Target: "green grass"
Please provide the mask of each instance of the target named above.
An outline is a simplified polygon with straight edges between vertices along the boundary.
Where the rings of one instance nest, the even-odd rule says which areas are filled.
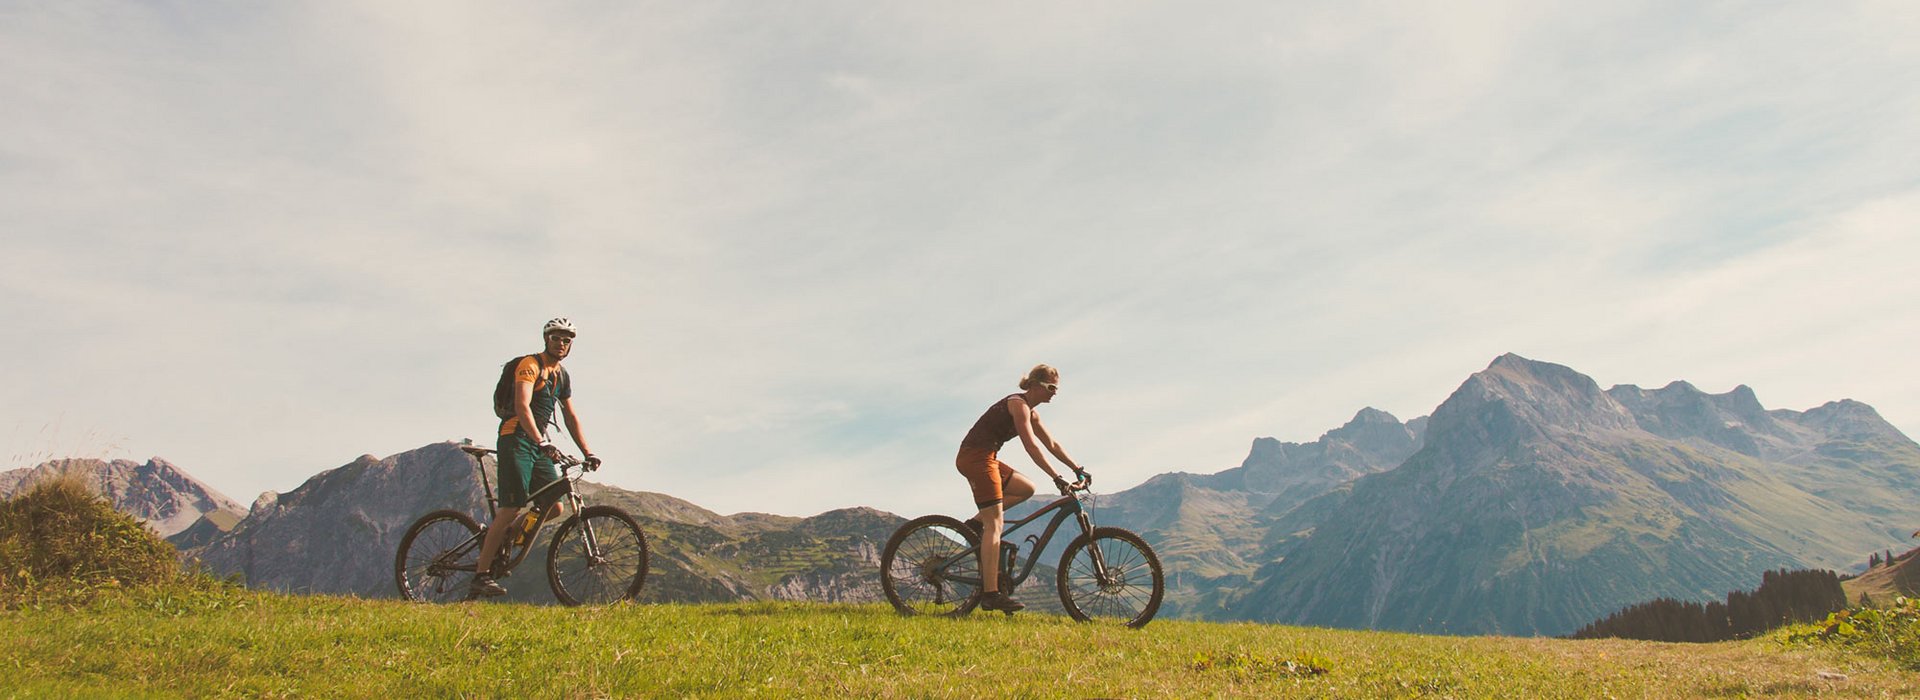
[[[41,481],[11,498],[0,500],[0,609],[26,604],[83,602],[99,592],[157,585],[190,589],[208,580],[183,573],[174,548],[156,536],[133,517],[116,511],[94,492],[80,472],[68,471]]]
[[[1885,659],[1817,644],[1787,644],[1784,637],[1706,645],[1532,639],[1440,637],[1243,624],[1158,621],[1141,630],[1083,625],[1047,615],[977,615],[958,620],[899,617],[883,606],[806,604],[631,605],[583,609],[501,604],[424,605],[333,597],[306,597],[204,587],[121,591],[78,605],[0,610],[0,697],[499,697],[1243,697],[1893,697],[1920,694],[1920,678]]]

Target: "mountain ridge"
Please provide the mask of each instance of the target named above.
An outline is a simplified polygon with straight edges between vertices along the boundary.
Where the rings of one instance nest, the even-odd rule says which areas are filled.
[[[1231,603],[1228,616],[1267,621],[1429,632],[1524,634],[1558,634],[1628,603],[1660,597],[1694,599],[1732,589],[1772,568],[1837,567],[1889,535],[1858,524],[1865,516],[1892,515],[1903,498],[1920,497],[1920,449],[1858,402],[1835,402],[1803,413],[1780,411],[1754,413],[1749,390],[1713,397],[1680,382],[1648,394],[1636,388],[1601,391],[1593,380],[1566,367],[1506,354],[1463,383],[1431,416],[1423,448],[1395,469],[1357,478],[1343,501],[1315,521],[1312,532],[1262,568],[1252,591]],[[1776,435],[1748,428],[1739,436],[1695,430],[1702,405],[1781,422]],[[1755,434],[1779,443],[1769,448]],[[1754,455],[1787,455],[1772,461]]]

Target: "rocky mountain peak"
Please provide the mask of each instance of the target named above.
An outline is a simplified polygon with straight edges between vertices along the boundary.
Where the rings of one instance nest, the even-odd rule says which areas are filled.
[[[1473,375],[1436,409],[1428,426],[1428,442],[1437,441],[1439,435],[1447,435],[1451,443],[1476,450],[1511,444],[1523,438],[1554,432],[1629,431],[1637,427],[1630,412],[1585,375],[1561,365],[1537,361],[1509,353],[1496,358],[1487,369]]]
[[[1650,391],[1631,385],[1618,385],[1606,393],[1626,408],[1641,429],[1664,438],[1682,440],[1700,440],[1752,456],[1770,455],[1793,449],[1788,446],[1796,441],[1790,430],[1783,426],[1762,406],[1751,388],[1741,384],[1725,394],[1709,394],[1684,381],[1674,381],[1659,389]]]
[[[1566,366],[1528,359],[1509,352],[1497,358],[1484,370],[1469,378],[1469,383],[1475,383],[1502,398],[1538,400],[1559,400],[1563,402],[1590,402],[1603,393],[1593,379]]]
[[[1906,436],[1884,420],[1870,405],[1849,398],[1830,402],[1808,410],[1799,416],[1801,424],[1835,435],[1847,436],[1857,439],[1873,438],[1906,441]]]
[[[1331,451],[1337,451],[1343,445],[1367,454],[1389,454],[1399,459],[1412,452],[1418,441],[1418,435],[1390,413],[1369,407],[1361,410],[1346,424],[1323,435],[1319,442]]]
[[[170,462],[156,457],[142,463],[126,460],[68,459],[50,460],[34,467],[0,473],[0,497],[5,497],[55,475],[77,471],[93,489],[117,509],[140,519],[162,537],[169,537],[192,526],[203,517],[211,515],[229,525],[245,512],[244,508],[230,498],[188,475]]]
[[[1243,461],[1241,466],[1246,467],[1253,464],[1274,462],[1279,460],[1283,453],[1283,443],[1274,437],[1258,437],[1253,440],[1248,456]]]
[[[1374,424],[1382,424],[1401,425],[1400,421],[1390,413],[1370,406],[1360,409],[1354,416],[1343,428],[1350,428],[1361,425]]]

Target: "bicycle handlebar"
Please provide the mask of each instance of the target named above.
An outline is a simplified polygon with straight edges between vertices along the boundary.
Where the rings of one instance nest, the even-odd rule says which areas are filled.
[[[552,460],[559,466],[568,467],[583,466],[586,462],[581,458],[559,451],[556,447],[555,452],[559,454],[559,459]],[[469,445],[458,445],[459,449],[477,459],[487,455],[493,455],[497,454],[496,450],[480,446],[467,444]],[[592,468],[586,468],[582,471],[596,471],[597,467]]]
[[[560,454],[559,458],[554,460],[556,464],[564,468],[577,467],[581,467],[583,472],[591,472],[597,470],[597,466],[588,466],[585,460],[563,452]]]

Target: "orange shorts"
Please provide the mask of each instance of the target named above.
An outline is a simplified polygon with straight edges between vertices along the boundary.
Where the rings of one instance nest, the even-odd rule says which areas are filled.
[[[1012,468],[997,460],[997,452],[978,447],[961,447],[956,458],[956,467],[969,483],[977,507],[984,508],[1001,502],[1004,497],[1003,484],[1015,473]]]

